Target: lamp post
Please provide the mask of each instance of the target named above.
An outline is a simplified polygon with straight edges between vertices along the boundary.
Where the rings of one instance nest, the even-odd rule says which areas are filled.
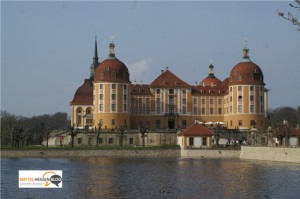
[[[96,145],[98,148],[99,144],[99,137],[102,130],[101,126],[102,128],[102,122],[101,120],[98,124],[97,137],[96,143],[97,141]]]
[[[77,134],[78,130],[77,126],[74,124],[73,125],[69,127],[70,131],[71,139],[71,146],[73,149],[74,145],[74,138]]]
[[[119,144],[122,149],[123,143],[123,139],[126,135],[125,134],[126,125],[121,125],[119,129],[119,135],[118,133],[119,139]]]
[[[145,146],[145,137],[147,137],[147,135],[148,125],[147,127],[143,127],[142,124],[141,120],[139,123],[139,130],[141,134],[142,142],[143,149]]]

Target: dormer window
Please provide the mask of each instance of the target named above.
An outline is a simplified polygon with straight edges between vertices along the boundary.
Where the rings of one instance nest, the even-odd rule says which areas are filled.
[[[113,78],[111,79],[116,79],[116,72],[112,72],[111,77]]]
[[[104,79],[104,73],[100,73],[100,79]]]
[[[243,76],[241,75],[238,76],[238,81],[242,81],[243,80]]]
[[[254,75],[252,74],[250,74],[249,77],[250,80],[254,80]]]

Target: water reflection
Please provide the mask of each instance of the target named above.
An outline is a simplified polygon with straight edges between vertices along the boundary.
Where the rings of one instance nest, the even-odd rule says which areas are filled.
[[[63,198],[295,198],[299,196],[300,192],[299,186],[300,182],[300,164],[273,162],[244,161],[237,159],[196,159],[174,158],[110,158],[88,157],[86,158],[54,159],[2,159],[1,182],[1,194],[2,198],[52,198],[56,197]],[[18,189],[18,170],[21,169],[63,170],[63,189]]]

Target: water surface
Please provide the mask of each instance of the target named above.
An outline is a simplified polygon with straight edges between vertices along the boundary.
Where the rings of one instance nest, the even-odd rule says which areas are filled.
[[[111,158],[89,157],[87,158],[50,159],[40,158],[23,158],[19,159],[5,158],[1,158],[1,198],[111,198],[300,198],[300,164],[290,163],[258,161],[249,161],[237,159],[200,159],[178,158]],[[59,189],[18,189],[18,170],[35,170],[63,170],[63,188]]]

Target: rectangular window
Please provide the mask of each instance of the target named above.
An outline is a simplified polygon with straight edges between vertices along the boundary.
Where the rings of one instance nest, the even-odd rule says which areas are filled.
[[[131,106],[130,111],[132,115],[135,114],[135,109],[136,108],[132,107]]]
[[[252,94],[250,97],[250,101],[253,102],[254,100],[254,96]]]
[[[127,99],[127,94],[124,94],[123,96],[123,100],[126,101]]]
[[[187,121],[186,120],[182,120],[182,127],[184,130],[187,126]]]
[[[127,89],[127,85],[124,85],[123,88],[125,92]]]
[[[103,138],[98,138],[98,144],[103,144]]]
[[[100,94],[100,98],[99,96],[100,100],[103,100],[103,94]]]
[[[115,119],[112,119],[111,122],[112,125],[115,125],[116,123]]]
[[[182,91],[183,96],[184,95],[186,94],[186,90],[184,88]]]
[[[138,98],[138,106],[141,107],[142,107],[143,103],[142,105],[142,98]]]
[[[142,108],[143,107],[138,107],[138,114],[141,115],[142,115],[142,111],[143,113]]]
[[[186,102],[186,98],[183,98],[182,100],[182,104],[186,104],[187,100]]]
[[[150,107],[146,107],[146,114],[150,114]]]
[[[174,89],[169,89],[169,94],[172,95],[174,94]]]
[[[186,110],[187,112],[186,107],[187,106],[183,106],[182,109],[182,114],[186,114]]]
[[[109,138],[109,144],[113,144],[113,138]]]
[[[250,105],[250,113],[254,113],[254,105]]]
[[[196,105],[197,105],[197,98],[193,98],[193,104]]]
[[[129,144],[132,145],[133,143],[133,138],[129,138]]]
[[[198,111],[197,107],[193,107],[193,114],[196,115],[197,115],[198,112],[197,109]]]
[[[160,89],[156,89],[156,93],[159,94],[160,94]]]
[[[203,146],[207,146],[207,137],[203,137],[202,144]]]
[[[88,125],[92,125],[92,119],[86,119],[86,124]]]
[[[238,91],[242,91],[242,86],[238,86]]]
[[[150,97],[146,98],[146,106],[150,106],[150,98],[148,98]]]
[[[123,104],[123,112],[127,112],[127,104]]]
[[[111,94],[111,98],[112,100],[116,100],[116,94]]]
[[[193,146],[194,144],[194,138],[193,137],[189,137],[189,146]]]
[[[232,96],[230,96],[230,102],[232,102]]]
[[[201,114],[204,115],[206,114],[206,112],[205,108],[202,108],[201,110]]]
[[[82,144],[82,138],[78,138],[78,144]]]
[[[230,106],[230,113],[234,112],[233,111],[232,106]]]
[[[100,90],[104,89],[103,88],[103,84],[100,84]]]
[[[218,98],[218,104],[221,105],[222,103],[222,98]]]
[[[214,104],[214,99],[212,98],[210,98],[210,104]]]
[[[210,115],[214,115],[214,108],[210,108]]]
[[[160,120],[156,120],[156,128],[159,129],[161,128],[161,124]]]
[[[218,108],[218,114],[221,115],[222,115],[222,108]]]
[[[204,104],[207,102],[205,102],[205,98],[202,98],[201,100],[203,105]]]
[[[112,84],[111,87],[112,89],[116,89],[116,84]]]
[[[242,120],[239,120],[238,122],[239,126],[242,126]]]
[[[81,121],[82,123],[81,119],[81,115],[78,115],[77,118],[77,124],[80,125],[81,125]]]
[[[238,102],[241,103],[242,103],[242,98],[243,100],[242,96],[238,96]]]
[[[232,87],[230,87],[230,92],[232,92]]]
[[[243,111],[243,107],[244,106],[240,105],[238,107],[238,113],[242,113]]]
[[[111,111],[115,112],[116,110],[116,104],[111,104]]]
[[[254,86],[250,86],[250,91],[254,91]]]

